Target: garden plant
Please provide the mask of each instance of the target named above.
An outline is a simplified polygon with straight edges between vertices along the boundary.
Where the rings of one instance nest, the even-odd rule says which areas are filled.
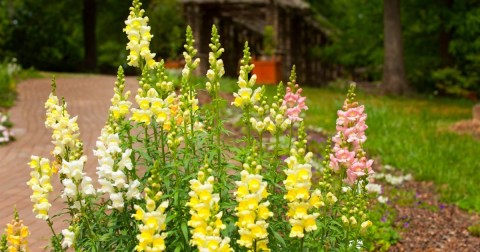
[[[87,151],[81,141],[77,118],[69,115],[67,101],[57,96],[55,79],[52,83],[52,90],[45,104],[46,112],[45,126],[52,131],[53,158],[32,156],[29,164],[32,170],[29,185],[33,191],[31,198],[37,218],[45,220],[52,230],[51,251],[64,251],[72,248],[79,251],[345,251],[355,251],[362,249],[362,238],[369,233],[368,204],[370,197],[366,188],[372,171],[372,162],[363,150],[367,117],[362,106],[355,101],[355,85],[351,85],[336,122],[337,133],[328,142],[323,153],[309,153],[306,128],[302,115],[308,108],[296,79],[295,67],[285,88],[281,82],[274,97],[266,97],[264,87],[256,86],[248,43],[245,43],[238,80],[238,88],[230,104],[220,96],[220,80],[225,73],[222,58],[223,50],[216,27],[212,28],[206,87],[210,100],[202,105],[197,98],[198,90],[192,76],[199,63],[191,29],[187,27],[184,57],[186,63],[181,75],[181,87],[177,89],[166,73],[163,60],[158,62],[149,47],[152,37],[146,16],[139,0],[134,0],[124,30],[128,37],[128,65],[138,68],[141,73],[135,104],[129,101],[130,92],[125,91],[124,68],[119,67],[107,120],[93,152],[98,161],[97,170],[98,184],[84,170]],[[50,212],[49,196],[53,191],[51,178],[58,175],[62,184],[61,197],[65,204],[65,211],[58,213]],[[241,113],[241,131],[235,135],[226,128],[224,115],[227,106],[233,106],[235,113]],[[7,251],[27,251],[24,234],[12,239],[9,232],[1,249]],[[60,232],[53,229],[53,222],[66,220],[69,226]],[[287,135],[287,143],[279,139]],[[324,161],[315,162],[321,155]]]
[[[0,112],[0,145],[5,144],[9,142],[14,140],[13,133],[11,130],[12,124],[9,120],[9,115],[4,113]]]

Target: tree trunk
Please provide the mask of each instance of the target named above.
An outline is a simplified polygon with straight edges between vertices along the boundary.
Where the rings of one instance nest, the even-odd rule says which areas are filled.
[[[384,0],[384,55],[383,78],[383,84],[387,93],[396,94],[402,94],[406,91],[408,87],[405,75],[404,61],[403,56],[403,49],[401,25],[400,12],[400,0]]]
[[[449,15],[447,14],[451,9],[453,4],[453,0],[443,0],[442,5],[443,3],[444,10],[446,10],[441,16],[442,23],[440,29],[439,38],[439,47],[441,62],[441,67],[449,67],[454,65],[454,59],[453,55],[449,51],[449,47],[453,32],[448,26],[447,24],[450,19]]]
[[[96,0],[84,0],[83,16],[83,23],[84,45],[84,70],[89,71],[95,71],[97,64],[96,39]]]

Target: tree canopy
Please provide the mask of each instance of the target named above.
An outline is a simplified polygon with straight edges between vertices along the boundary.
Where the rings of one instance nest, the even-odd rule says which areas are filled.
[[[480,58],[480,7],[477,0],[402,0],[401,5],[401,17],[405,64],[408,81],[415,89],[425,92],[435,91],[462,95],[471,91],[480,94],[480,81],[478,73]],[[312,7],[334,26],[338,30],[331,45],[323,49],[320,54],[327,62],[333,62],[347,67],[349,77],[365,80],[380,80],[383,62],[383,0],[309,0]]]
[[[407,78],[410,86],[421,92],[435,92],[463,95],[473,92],[480,93],[480,77],[477,70],[480,66],[480,7],[477,0],[402,0],[401,5],[401,19],[403,42],[403,53]],[[0,0],[0,58],[16,57],[23,66],[28,67],[32,66],[44,70],[67,71],[81,71],[85,49],[82,17],[83,1],[69,0],[48,2],[33,0]],[[383,0],[308,0],[324,26],[329,26],[331,42],[328,46],[312,48],[311,52],[328,64],[341,65],[344,70],[344,77],[359,81],[378,81],[382,79],[384,49]],[[95,2],[97,20],[95,27],[96,40],[97,71],[111,72],[119,65],[125,65],[126,55],[124,48],[126,38],[122,31],[128,12],[129,1],[104,0]],[[153,33],[152,49],[160,58],[173,58],[181,53],[185,26],[182,14],[182,7],[178,0],[149,0],[142,3],[149,14]]]

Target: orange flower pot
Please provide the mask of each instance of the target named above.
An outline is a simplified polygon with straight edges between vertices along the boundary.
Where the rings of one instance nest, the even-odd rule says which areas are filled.
[[[252,62],[255,66],[252,73],[257,75],[257,83],[262,84],[277,85],[281,80],[281,63],[280,59],[276,58],[271,58],[273,59],[263,60],[253,59]]]
[[[183,62],[184,61],[178,60],[166,60],[164,65],[165,65],[166,70],[167,69],[182,69],[184,65]]]

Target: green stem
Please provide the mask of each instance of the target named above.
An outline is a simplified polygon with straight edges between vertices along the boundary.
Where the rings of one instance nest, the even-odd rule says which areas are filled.
[[[217,162],[220,170],[223,172],[221,169],[222,164],[221,161],[221,135],[220,116],[220,110],[218,101],[217,98],[215,104],[214,104],[216,112],[216,115],[214,123],[216,128],[217,142]]]
[[[301,240],[300,246],[300,250],[298,251],[303,252],[304,245],[304,241],[305,237],[302,237]]]
[[[166,164],[165,148],[164,135],[163,126],[162,124],[161,133],[161,146],[162,154],[163,166],[167,165]]]
[[[191,143],[191,147],[193,155],[194,156],[196,156],[196,151],[195,140],[194,123],[194,117],[193,112],[194,114],[193,108],[193,104],[189,104],[191,105],[190,122],[191,138],[192,141],[190,141]]]
[[[259,133],[259,159],[260,165],[262,165],[262,161],[263,145],[263,131]]]
[[[278,158],[279,150],[279,137],[280,135],[278,131],[277,131],[275,135],[276,140],[275,145],[275,154],[274,158],[276,159]]]
[[[194,88],[192,84],[192,82],[187,79],[186,81],[188,82],[188,89],[187,93],[188,95],[188,103],[190,107],[190,122],[191,136],[191,140],[195,139],[194,138],[194,116],[193,105],[191,101],[194,97],[193,96],[194,92]],[[195,142],[190,140],[191,144],[190,148],[191,147],[193,155],[196,156],[196,153]]]
[[[150,153],[149,142],[148,127],[145,123],[144,128],[144,134],[145,136],[144,140],[144,144],[146,151],[150,158],[151,157],[152,157]]]
[[[56,248],[58,245],[58,248],[62,248],[62,246],[60,242],[56,233],[53,228],[53,224],[50,218],[47,218],[47,223],[54,237],[54,239],[56,242]]]
[[[159,142],[158,139],[158,135],[157,124],[155,120],[154,123],[154,124],[152,128],[153,128],[154,133],[155,147],[157,147]]]
[[[250,108],[248,105],[245,109],[244,113],[245,117],[244,123],[246,124],[247,128],[247,138],[248,146],[250,147],[252,143],[251,125],[250,122]]]
[[[132,166],[133,168],[130,173],[134,179],[135,179],[139,178],[137,177],[135,169],[136,169],[136,162],[135,153],[133,147],[133,138],[130,132],[131,128],[129,123],[126,123],[125,125],[128,141],[128,146],[131,151],[132,149],[131,153],[130,158],[132,162]]]
[[[290,136],[289,145],[288,152],[289,154],[292,146],[293,134],[293,121],[290,125]]]
[[[185,135],[185,143],[186,145],[184,155],[184,159],[189,160],[190,160],[190,157],[185,157],[189,152],[189,148],[193,151],[192,142],[191,135],[190,136],[187,132],[188,125],[186,120],[184,120],[183,123],[183,128]],[[185,166],[186,175],[189,176],[190,174],[190,164],[188,161],[186,168]]]
[[[176,182],[175,181],[176,187],[176,192],[179,192],[180,184],[181,181],[180,176],[179,170],[176,164],[176,160],[177,156],[176,153],[176,149],[174,150],[172,150],[172,157],[173,169],[175,170]]]
[[[86,221],[87,227],[89,231],[90,235],[95,242],[95,240],[96,236],[92,229],[90,225],[90,220],[91,220],[88,215],[88,212],[85,207],[82,203],[82,199],[80,196],[79,200],[80,208],[83,212],[84,215],[85,213]],[[79,191],[78,184],[77,186],[77,191]]]
[[[349,228],[347,228],[345,236],[345,239],[348,243],[349,241],[349,237],[348,239],[349,235]]]

